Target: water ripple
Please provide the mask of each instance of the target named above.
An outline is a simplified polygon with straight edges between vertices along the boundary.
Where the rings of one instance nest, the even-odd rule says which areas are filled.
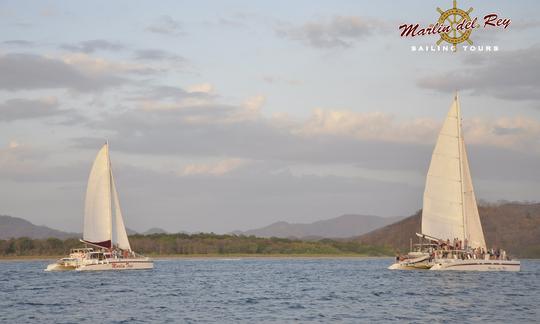
[[[177,322],[190,323],[213,322],[225,323],[236,322],[340,322],[351,323],[381,321],[424,322],[536,322],[540,317],[540,261],[523,261],[521,273],[484,273],[397,271],[385,270],[392,259],[264,259],[214,260],[179,260],[157,261],[153,271],[132,271],[80,273],[76,272],[50,273],[43,272],[47,262],[33,261],[0,261],[0,322],[111,323],[134,323]]]

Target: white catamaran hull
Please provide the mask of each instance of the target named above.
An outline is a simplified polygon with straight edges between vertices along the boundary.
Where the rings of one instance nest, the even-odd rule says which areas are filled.
[[[57,263],[48,265],[45,271],[67,271],[71,270],[80,271],[92,271],[115,270],[134,270],[153,269],[153,261],[149,259],[128,259],[124,260],[107,260],[92,262],[86,262],[76,265],[66,265]]]
[[[442,271],[512,271],[516,272],[520,271],[520,261],[491,260],[487,260],[469,259],[465,260],[455,259],[437,259],[439,260],[434,260],[433,265],[429,270]]]
[[[45,270],[46,271],[67,271],[74,270],[77,268],[74,266],[68,266],[56,263],[52,264],[49,264]]]
[[[421,269],[439,271],[507,271],[516,272],[520,271],[520,261],[487,260],[469,259],[465,260],[457,259],[438,259],[428,263],[424,261],[412,262],[411,261],[394,263],[387,269],[394,270],[417,270]]]
[[[421,255],[421,256],[414,258],[409,259],[395,263],[389,267],[388,268],[388,269],[393,270],[409,270],[428,269],[432,266],[431,265],[428,261],[429,257],[429,255]]]

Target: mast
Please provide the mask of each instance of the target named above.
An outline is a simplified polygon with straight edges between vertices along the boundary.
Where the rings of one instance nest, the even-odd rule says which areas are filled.
[[[463,221],[463,237],[468,240],[468,237],[466,229],[466,224],[465,201],[464,190],[463,159],[462,145],[463,141],[460,105],[459,104],[457,91],[456,90],[455,97],[457,116],[458,143],[459,161],[460,183],[461,204],[461,208]]]
[[[107,139],[105,144],[106,148],[107,161],[108,173],[108,183],[109,185],[107,186],[108,190],[108,197],[111,198],[107,201],[109,202],[108,210],[110,222],[110,226],[111,230],[110,232],[111,238],[110,236],[111,244],[111,250],[113,247],[113,228],[112,207],[112,198],[113,200],[112,193],[112,181],[111,164],[109,152],[109,146],[108,139]]]

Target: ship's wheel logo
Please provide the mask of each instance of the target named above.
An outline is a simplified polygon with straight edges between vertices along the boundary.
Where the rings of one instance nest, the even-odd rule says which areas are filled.
[[[453,45],[454,52],[457,48],[456,45],[466,41],[471,45],[473,44],[469,38],[473,29],[462,30],[456,27],[464,20],[471,21],[469,14],[471,13],[473,9],[472,7],[465,11],[461,9],[457,8],[457,1],[455,0],[453,2],[453,8],[444,11],[440,8],[436,8],[440,15],[438,22],[441,25],[445,25],[450,26],[450,30],[446,33],[440,33],[441,38],[437,41],[437,45],[439,45],[444,41]]]

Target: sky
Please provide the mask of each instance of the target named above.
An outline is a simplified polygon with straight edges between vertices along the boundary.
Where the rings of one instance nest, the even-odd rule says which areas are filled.
[[[171,232],[226,232],[251,229],[278,221],[310,222],[346,214],[408,216],[421,208],[423,189],[433,145],[455,93],[459,89],[465,138],[477,198],[492,202],[501,200],[538,201],[540,189],[540,33],[539,2],[531,1],[458,1],[459,9],[473,8],[470,18],[495,13],[512,21],[508,27],[479,27],[469,37],[476,46],[497,46],[499,51],[414,52],[410,46],[435,46],[439,35],[400,37],[399,25],[415,23],[426,26],[440,18],[436,8],[451,9],[453,1],[202,1],[0,1],[0,214],[25,218],[33,223],[81,233],[86,185],[92,161],[105,140],[109,140],[111,159],[126,225],[140,232],[156,226]]]

